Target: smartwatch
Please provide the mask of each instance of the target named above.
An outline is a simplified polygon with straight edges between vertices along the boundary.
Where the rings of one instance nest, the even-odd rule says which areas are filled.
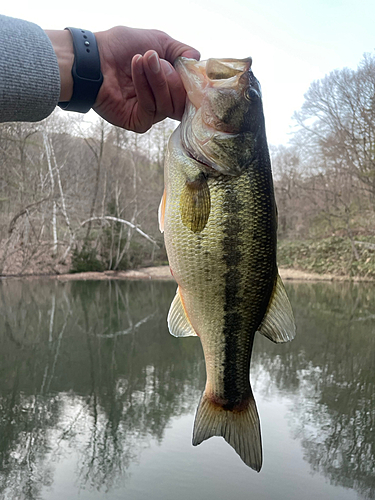
[[[74,61],[72,69],[73,83],[73,93],[70,101],[57,103],[61,109],[68,111],[73,111],[85,113],[91,109],[95,101],[103,81],[103,76],[101,72],[99,52],[95,36],[91,31],[69,27],[64,29],[70,30],[73,40],[74,56]]]

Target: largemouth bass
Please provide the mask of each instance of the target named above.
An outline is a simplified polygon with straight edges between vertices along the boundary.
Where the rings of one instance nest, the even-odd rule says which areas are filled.
[[[206,386],[196,413],[193,435],[193,446],[213,436],[223,436],[247,465],[258,471],[262,464],[262,450],[259,418],[249,379],[250,360],[255,333],[259,332],[275,342],[290,341],[295,335],[293,313],[278,271],[276,261],[276,241],[277,217],[270,162],[266,138],[260,86],[251,69],[251,59],[210,59],[200,62],[180,57],[175,64],[187,91],[187,103],[182,121],[169,140],[165,166],[165,188],[159,211],[159,223],[164,235],[171,271],[179,286],[168,315],[169,331],[176,337],[196,335],[201,339],[206,365]]]

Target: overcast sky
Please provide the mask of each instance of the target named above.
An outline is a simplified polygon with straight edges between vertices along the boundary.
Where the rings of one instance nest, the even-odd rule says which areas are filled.
[[[321,78],[334,69],[346,66],[356,68],[364,52],[375,52],[375,0],[211,0],[184,1],[174,0],[150,0],[104,1],[66,0],[58,2],[51,0],[16,0],[3,2],[1,13],[35,22],[45,29],[63,29],[66,25],[98,31],[120,24],[133,27],[162,29],[172,36],[197,48],[204,59],[212,57],[229,57],[240,58],[252,56],[254,74],[261,81],[268,139],[271,144],[286,144],[293,123],[291,119],[293,112],[299,109],[303,102],[303,96],[312,81]]]

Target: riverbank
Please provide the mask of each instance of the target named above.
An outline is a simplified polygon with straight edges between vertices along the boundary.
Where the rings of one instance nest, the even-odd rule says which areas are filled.
[[[60,281],[91,280],[156,280],[173,281],[174,279],[168,266],[151,267],[141,268],[135,270],[119,271],[90,272],[67,274],[35,275],[7,276],[3,276],[2,279],[56,279]],[[358,282],[375,281],[371,279],[359,278],[351,278],[348,276],[336,276],[332,274],[322,274],[312,273],[294,269],[279,268],[280,277],[285,281],[291,280],[296,281],[351,281]]]

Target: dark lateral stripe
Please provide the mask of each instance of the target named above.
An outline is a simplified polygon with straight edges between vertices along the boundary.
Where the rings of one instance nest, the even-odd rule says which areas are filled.
[[[241,204],[238,198],[232,183],[228,183],[226,187],[225,198],[223,206],[226,217],[226,221],[224,230],[223,249],[223,259],[226,265],[225,282],[224,331],[223,331],[225,342],[224,381],[224,398],[227,402],[227,409],[231,409],[241,401],[241,392],[238,386],[238,364],[237,360],[238,348],[238,339],[242,328],[243,318],[239,312],[242,300],[239,294],[239,286],[241,279],[240,265],[243,258],[241,250],[242,238],[243,231],[238,214]]]

